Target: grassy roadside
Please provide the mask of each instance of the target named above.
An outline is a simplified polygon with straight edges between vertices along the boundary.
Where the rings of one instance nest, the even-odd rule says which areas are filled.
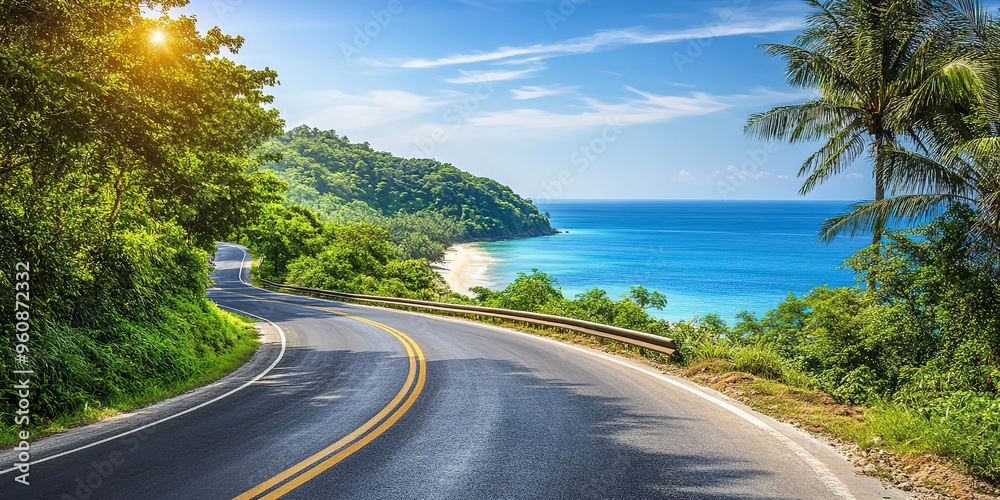
[[[712,388],[744,403],[758,411],[817,435],[836,448],[867,474],[881,479],[920,498],[994,498],[1000,494],[998,485],[979,479],[968,473],[968,467],[943,457],[939,443],[927,437],[938,431],[918,413],[893,406],[867,407],[838,403],[830,396],[822,392],[793,386],[740,371],[734,371],[732,363],[721,358],[697,361],[687,366],[660,366],[663,370]]]
[[[34,338],[40,344],[33,348],[35,364],[54,368],[35,371],[54,375],[31,381],[38,390],[36,404],[40,406],[54,400],[70,402],[65,406],[55,407],[57,417],[48,419],[33,418],[30,427],[32,440],[143,407],[215,381],[232,372],[249,360],[259,345],[253,320],[220,309],[206,299],[195,300],[175,298],[170,305],[162,308],[156,320],[144,323],[124,320],[116,321],[100,331],[76,329],[50,324]],[[20,427],[8,425],[12,420],[6,418],[8,424],[0,429],[0,448],[13,446]]]

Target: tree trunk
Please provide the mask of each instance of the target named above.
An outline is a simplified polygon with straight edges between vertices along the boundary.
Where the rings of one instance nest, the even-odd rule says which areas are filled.
[[[885,197],[885,177],[884,170],[886,138],[884,132],[880,132],[874,134],[874,141],[872,145],[872,153],[874,158],[875,196],[875,201],[882,201]],[[881,244],[883,229],[883,220],[874,220],[873,225],[872,245],[876,245],[876,253]]]
[[[877,170],[875,174],[875,200],[878,201],[885,199],[885,181],[883,177],[883,172]],[[880,245],[882,237],[882,226],[881,221],[876,221],[873,227],[872,245]]]
[[[885,156],[884,152],[885,140],[882,134],[876,134],[874,142],[872,146],[874,159],[875,195],[875,200],[878,201],[885,198],[885,183],[884,166]],[[873,230],[872,241],[876,255],[880,252],[880,248],[882,241],[883,225],[881,220],[874,220],[872,230]],[[867,288],[870,290],[877,288],[879,269],[869,270],[867,284]]]

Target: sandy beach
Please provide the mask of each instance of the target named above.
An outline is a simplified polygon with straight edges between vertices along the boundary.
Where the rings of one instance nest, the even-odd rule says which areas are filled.
[[[466,295],[470,295],[469,288],[476,286],[493,287],[495,283],[488,274],[494,259],[481,249],[478,243],[466,243],[454,245],[446,250],[443,261],[434,264],[434,268],[445,280],[453,290]]]

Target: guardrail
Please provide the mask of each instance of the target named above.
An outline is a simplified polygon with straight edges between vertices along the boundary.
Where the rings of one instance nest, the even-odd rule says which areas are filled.
[[[469,305],[443,303],[410,299],[383,297],[344,293],[289,285],[262,279],[260,283],[272,288],[286,290],[339,300],[345,300],[434,311],[511,320],[537,326],[557,328],[607,339],[638,347],[669,356],[674,357],[677,350],[676,342],[672,339],[642,332],[576,319],[537,313]]]

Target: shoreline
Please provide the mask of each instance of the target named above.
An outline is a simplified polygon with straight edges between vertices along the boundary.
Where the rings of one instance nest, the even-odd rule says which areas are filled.
[[[488,272],[496,260],[483,250],[477,241],[452,245],[446,250],[444,258],[439,262],[432,264],[433,268],[448,284],[454,292],[470,297],[469,288],[477,286],[492,287],[497,283]]]

